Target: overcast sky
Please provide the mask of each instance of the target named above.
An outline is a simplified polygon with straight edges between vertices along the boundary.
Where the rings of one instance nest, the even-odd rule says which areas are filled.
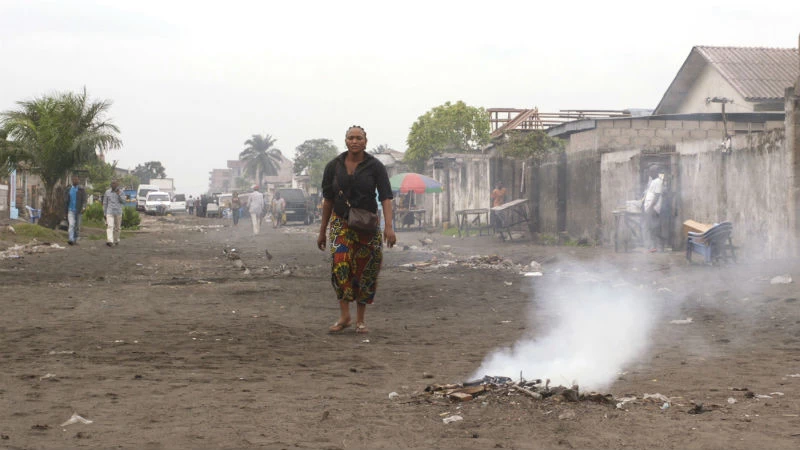
[[[111,118],[121,129],[124,148],[111,152],[108,159],[127,169],[152,159],[161,161],[181,192],[195,194],[207,191],[209,171],[237,158],[245,140],[253,134],[271,134],[288,157],[306,139],[330,138],[341,150],[347,126],[360,123],[368,132],[370,149],[382,143],[403,152],[410,125],[428,110],[447,101],[462,100],[475,107],[537,107],[541,110],[654,108],[694,45],[797,47],[800,30],[800,1],[680,1],[658,2],[568,1],[547,3],[532,1],[329,1],[218,1],[0,0],[0,110],[16,109],[15,102],[58,91],[87,89],[93,98],[112,100]]]

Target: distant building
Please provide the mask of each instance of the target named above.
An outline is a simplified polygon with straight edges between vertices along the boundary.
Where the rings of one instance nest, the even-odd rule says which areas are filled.
[[[390,177],[399,173],[404,173],[409,171],[409,166],[405,163],[403,161],[405,154],[402,152],[392,149],[383,149],[379,152],[375,151],[371,153],[384,164]]]
[[[655,110],[654,115],[674,114],[721,113],[721,101],[725,104],[727,113],[767,112],[783,112],[785,92],[798,79],[798,49],[787,48],[710,47],[706,46],[697,46],[693,48]]]

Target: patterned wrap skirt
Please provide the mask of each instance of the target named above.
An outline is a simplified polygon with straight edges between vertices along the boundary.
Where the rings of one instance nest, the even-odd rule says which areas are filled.
[[[362,304],[372,304],[376,293],[377,281],[382,261],[382,232],[379,228],[373,233],[362,233],[349,228],[346,221],[332,213],[329,231],[329,242],[331,242],[332,266],[331,280],[338,299],[342,301],[355,301]]]

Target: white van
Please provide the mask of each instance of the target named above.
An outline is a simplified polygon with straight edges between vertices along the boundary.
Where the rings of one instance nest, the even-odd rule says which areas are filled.
[[[140,184],[137,191],[137,210],[141,211],[145,211],[145,205],[148,193],[160,190],[158,186],[150,184]]]
[[[169,194],[167,192],[154,191],[147,193],[145,204],[145,210],[146,214],[159,215],[163,215],[169,212],[171,203]]]
[[[187,206],[186,202],[186,198],[185,194],[176,194],[172,197],[171,202],[170,211],[173,213],[184,213],[187,211],[186,206]]]

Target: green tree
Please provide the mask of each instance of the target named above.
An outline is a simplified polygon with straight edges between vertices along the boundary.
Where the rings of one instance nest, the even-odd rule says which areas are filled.
[[[110,185],[110,181],[114,178],[115,170],[115,165],[109,164],[99,159],[86,164],[84,168],[88,171],[88,178],[92,185],[92,194],[102,196]]]
[[[0,114],[0,127],[7,139],[0,147],[0,160],[5,167],[25,167],[42,179],[45,191],[44,203],[40,225],[55,227],[63,216],[63,200],[60,188],[68,183],[67,178],[71,171],[78,169],[86,163],[97,159],[97,153],[119,148],[121,144],[118,127],[105,117],[111,106],[111,101],[91,101],[85,88],[79,93],[59,93],[18,102],[19,109],[6,111]]]
[[[387,153],[391,150],[388,145],[384,144],[381,144],[371,150],[372,154],[382,154]]]
[[[295,149],[295,157],[293,169],[295,174],[299,175],[304,169],[308,168],[309,181],[310,185],[317,186],[321,185],[324,168],[327,163],[338,155],[339,151],[330,139],[312,139],[304,142]]]
[[[515,131],[508,133],[508,140],[498,145],[498,153],[502,156],[519,159],[531,159],[538,163],[540,162],[550,154],[564,150],[564,141],[560,139],[551,137],[544,130],[532,130],[530,131]]]
[[[279,149],[273,147],[276,140],[269,135],[262,136],[255,134],[243,144],[247,147],[239,154],[239,159],[245,163],[243,170],[243,174],[248,177],[252,177],[260,187],[264,176],[273,176],[277,175],[281,164],[281,153]]]
[[[454,152],[459,153],[480,151],[490,140],[490,127],[488,114],[484,109],[466,105],[462,100],[452,104],[448,102],[434,108],[418,118],[412,126],[407,139],[408,149],[405,153],[404,161],[408,163],[416,170],[421,170],[427,160],[437,155],[447,152]]]
[[[151,179],[158,178],[165,178],[166,174],[165,169],[160,161],[150,161],[138,165],[133,169],[133,173],[139,180],[142,184],[149,184]]]

